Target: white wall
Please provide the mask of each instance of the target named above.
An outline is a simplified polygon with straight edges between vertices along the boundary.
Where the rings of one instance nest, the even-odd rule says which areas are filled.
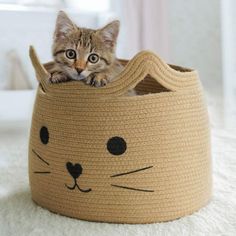
[[[236,101],[236,16],[235,18],[236,1],[234,0],[221,1],[222,24],[222,48],[223,68],[224,102],[225,125],[230,127],[231,124],[235,125],[236,119],[236,105],[235,107]]]
[[[199,71],[201,80],[202,80],[204,86],[211,92],[218,94],[222,92],[221,89],[223,85],[222,76],[221,47],[221,21],[220,0],[213,0],[209,1],[201,0],[168,0],[169,18],[169,27],[170,47],[169,51],[170,57],[170,62],[176,64],[185,66],[195,68]]]

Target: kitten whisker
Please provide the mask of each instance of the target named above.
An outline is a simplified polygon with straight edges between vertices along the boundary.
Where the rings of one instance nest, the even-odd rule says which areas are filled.
[[[116,174],[109,177],[116,177],[130,174],[142,171],[152,168],[154,166],[149,166],[147,167],[146,167],[139,169],[134,170],[127,172]]]
[[[49,166],[50,164],[45,160],[33,149],[32,148],[32,152],[43,162]]]
[[[130,187],[118,185],[115,185],[111,184],[112,187],[123,188],[124,189],[136,191],[149,192],[154,192],[154,190],[142,189]]]

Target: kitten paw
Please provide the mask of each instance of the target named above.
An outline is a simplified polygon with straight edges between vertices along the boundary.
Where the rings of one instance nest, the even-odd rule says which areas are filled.
[[[70,80],[64,73],[58,72],[54,72],[51,76],[49,80],[50,80],[51,83],[56,83],[65,82]]]
[[[107,75],[102,73],[97,73],[99,74],[92,74],[88,76],[85,80],[85,83],[92,86],[98,87],[102,87],[106,85],[107,85],[107,84],[109,81],[109,79]]]

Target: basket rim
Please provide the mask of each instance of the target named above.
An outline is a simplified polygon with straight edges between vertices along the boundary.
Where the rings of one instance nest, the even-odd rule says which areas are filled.
[[[65,93],[72,93],[86,96],[95,95],[111,95],[118,96],[126,93],[133,88],[147,76],[150,76],[156,80],[160,84],[167,89],[171,91],[193,90],[199,87],[199,82],[198,73],[196,70],[166,63],[157,55],[150,51],[142,51],[136,54],[132,59],[128,60],[120,59],[122,63],[126,64],[123,71],[111,82],[107,85],[103,87],[97,88],[85,85],[85,84],[77,81],[73,81],[66,83],[53,84],[49,82],[50,76],[51,76],[46,69],[52,62],[42,64],[39,59],[33,46],[30,46],[29,52],[31,61],[35,71],[37,80],[46,92]]]

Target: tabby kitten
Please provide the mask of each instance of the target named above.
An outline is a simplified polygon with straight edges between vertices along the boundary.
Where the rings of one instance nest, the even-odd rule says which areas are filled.
[[[121,72],[123,68],[119,61],[116,58],[115,51],[117,38],[119,31],[119,21],[113,21],[102,28],[97,30],[77,27],[62,10],[58,14],[56,22],[56,28],[54,34],[54,40],[52,49],[54,60],[54,65],[50,72],[52,74],[50,81],[53,83],[63,82],[71,80],[82,80],[87,84],[98,87],[104,86],[111,81]]]

